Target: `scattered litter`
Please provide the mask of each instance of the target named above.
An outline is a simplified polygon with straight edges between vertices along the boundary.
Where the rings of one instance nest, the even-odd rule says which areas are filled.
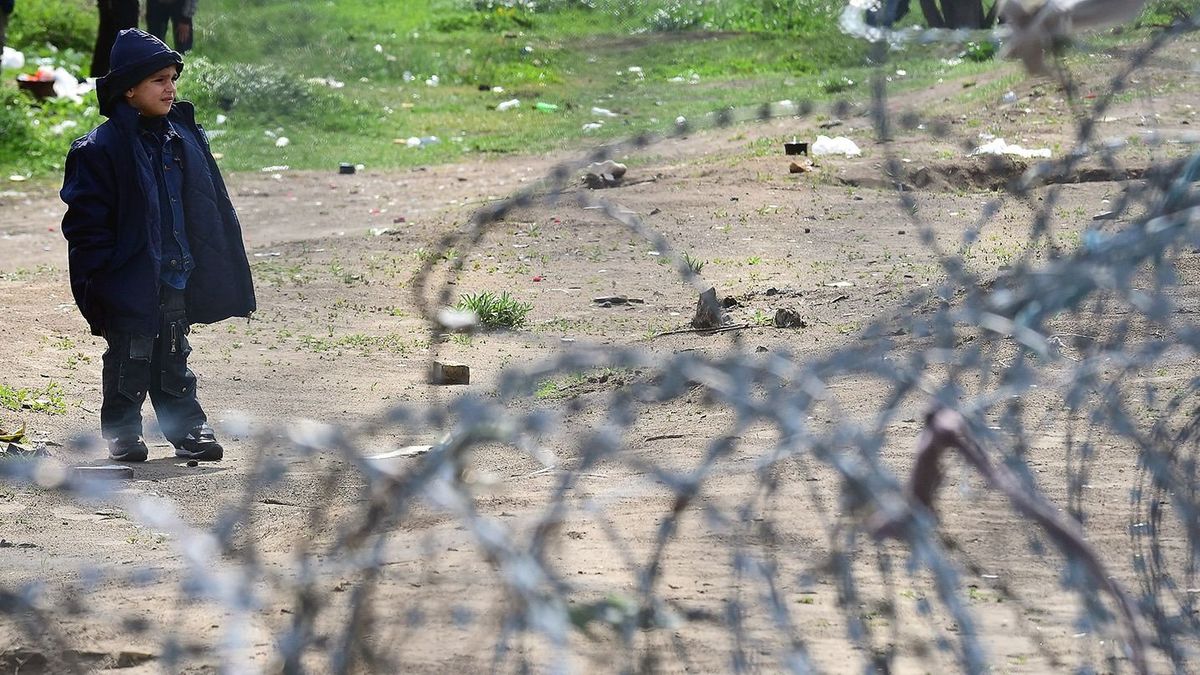
[[[0,442],[19,442],[25,435],[26,431],[26,427],[23,423],[18,430],[10,432],[0,429]]]
[[[18,70],[25,68],[26,59],[23,53],[10,47],[5,46],[0,57],[0,68]]]
[[[104,465],[102,466],[78,466],[73,468],[73,473],[79,478],[105,480],[111,480],[132,479],[134,474],[132,467],[117,465]]]
[[[1027,158],[1051,158],[1051,152],[1050,148],[1028,149],[1016,144],[1009,144],[1002,138],[996,138],[973,150],[970,156],[974,156],[986,154],[999,155],[1012,155]]]
[[[599,122],[595,122],[593,123],[587,123],[582,126],[582,132],[588,133],[600,130],[603,126],[603,124]]]
[[[603,117],[609,117],[611,118],[619,116],[617,114],[608,109],[597,107],[591,107],[591,114],[596,116]]]
[[[62,135],[66,130],[77,127],[78,123],[74,120],[68,119],[51,126],[50,131],[56,135]]]
[[[477,317],[473,312],[465,310],[460,310],[452,308],[445,308],[438,313],[438,321],[442,328],[451,331],[461,331],[474,327],[477,322]]]
[[[807,155],[809,150],[808,142],[799,142],[794,140],[791,142],[785,142],[784,145],[785,155]]]
[[[388,234],[394,231],[392,228],[386,227],[376,227],[369,229],[369,233],[373,236],[381,236],[385,234]]]
[[[426,79],[425,84],[430,87],[438,87],[440,83],[439,76],[435,74]]]
[[[190,468],[194,468],[199,466],[199,462],[196,460],[189,460],[186,462],[186,466]]]
[[[271,165],[273,166],[263,167],[260,171],[264,173],[272,173],[276,172],[289,170],[290,167],[287,165]]]
[[[623,180],[627,170],[626,166],[611,160],[591,164],[585,169],[583,178],[586,185],[592,189],[601,189],[619,186]]]
[[[828,282],[822,285],[826,287],[837,288],[842,288],[853,287],[855,284],[852,282],[842,280],[844,281]]]
[[[334,89],[341,89],[345,87],[345,83],[332,78],[327,78],[315,77],[307,79],[307,82],[328,87]]]
[[[27,176],[22,175],[18,174],[14,174],[9,176],[9,180],[13,182],[22,182],[27,180]]]
[[[511,99],[497,104],[496,109],[497,111],[502,112],[518,108],[520,105],[520,99]]]
[[[353,164],[347,163],[339,163],[339,174],[346,175],[352,175],[356,173],[356,168]]]
[[[789,166],[789,173],[794,174],[813,172],[816,168],[812,161],[806,158],[799,162],[791,162]]]
[[[406,446],[394,450],[373,455],[369,455],[364,458],[375,469],[392,476],[398,476],[406,467],[406,463],[399,461],[427,454],[435,447],[431,445]]]
[[[613,295],[611,296],[601,296],[593,298],[592,302],[604,307],[609,307],[619,305],[640,304],[644,304],[645,300],[638,298],[632,298],[622,295]]]
[[[1015,103],[1018,99],[1018,98],[1014,91],[1010,90],[1004,94],[1002,98],[1002,102],[1008,104]]]
[[[288,146],[290,142],[289,138],[285,136],[281,136],[275,140],[275,146],[280,148]]]
[[[222,114],[218,114],[215,119],[216,124],[220,125],[225,124],[228,119],[226,115]]]
[[[282,256],[282,253],[277,251],[271,252],[264,252],[254,253],[254,257],[260,257],[258,258],[267,257],[278,257]]]
[[[820,134],[809,150],[812,156],[839,155],[843,155],[849,157],[858,156],[862,154],[860,149],[853,141],[846,137],[842,136],[832,138]]]
[[[535,105],[535,109],[541,112],[555,112],[558,110],[558,106],[555,104],[539,101]]]

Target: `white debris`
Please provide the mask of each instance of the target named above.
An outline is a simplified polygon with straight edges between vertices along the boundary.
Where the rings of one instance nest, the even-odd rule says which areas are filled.
[[[582,126],[582,131],[585,133],[590,133],[598,130],[602,128],[604,124],[601,122],[595,122],[591,123],[587,123]]]
[[[51,132],[56,135],[62,135],[66,130],[77,127],[78,123],[73,120],[65,120],[50,127]]]
[[[618,115],[610,110],[605,108],[595,107],[591,107],[591,114],[596,116],[603,117],[617,117]]]
[[[439,76],[435,74],[426,79],[425,84],[430,87],[435,87],[439,86],[440,82]]]
[[[520,103],[519,99],[512,99],[500,103],[496,106],[496,110],[501,112],[506,111],[520,107]]]
[[[221,125],[225,123],[228,119],[226,115],[222,114],[217,114],[216,119],[215,117],[216,124]]]
[[[380,44],[375,44],[374,47],[374,51],[377,53],[383,53],[383,46]]]
[[[285,136],[281,136],[275,140],[275,146],[281,148],[288,146],[290,142],[289,138]]]
[[[1013,144],[1009,144],[1002,138],[996,138],[973,150],[972,156],[988,154],[997,155],[1012,155],[1027,158],[1051,158],[1051,151],[1049,148],[1027,149],[1019,145]]]
[[[23,53],[5,45],[0,59],[0,67],[7,69],[12,69],[19,70],[25,67],[26,60]]]
[[[843,155],[849,157],[858,156],[862,154],[861,150],[853,141],[846,137],[842,136],[834,138],[822,135],[819,135],[811,147],[809,152],[814,156],[837,155]]]

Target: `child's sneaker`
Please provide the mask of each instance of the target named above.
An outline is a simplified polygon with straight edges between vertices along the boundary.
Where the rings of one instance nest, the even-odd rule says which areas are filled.
[[[205,461],[220,461],[223,456],[223,447],[216,441],[213,429],[208,424],[201,424],[190,431],[182,440],[175,444],[176,450],[176,456],[190,460]]]
[[[110,458],[116,461],[129,462],[141,462],[146,460],[148,455],[148,448],[140,437],[133,437],[131,438],[120,438],[107,441]]]

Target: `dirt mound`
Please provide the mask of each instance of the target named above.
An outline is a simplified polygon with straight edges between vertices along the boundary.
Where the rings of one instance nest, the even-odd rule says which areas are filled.
[[[839,177],[839,182],[847,186],[895,189],[897,181],[903,190],[913,190],[941,192],[972,191],[1017,191],[1031,167],[1038,173],[1030,176],[1027,186],[1125,181],[1141,179],[1145,174],[1146,169],[1093,166],[1083,166],[1066,168],[1053,164],[1037,164],[1024,159],[1010,156],[995,155],[971,157],[951,162],[912,164],[903,164],[898,177],[894,175],[889,176],[878,166],[861,166]]]

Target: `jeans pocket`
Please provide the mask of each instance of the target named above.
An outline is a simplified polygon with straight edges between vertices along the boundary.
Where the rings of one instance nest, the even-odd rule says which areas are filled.
[[[153,350],[154,341],[153,337],[133,335],[129,340],[129,349],[125,357],[121,359],[118,391],[125,397],[133,401],[143,401],[146,394],[151,380],[151,358]]]

